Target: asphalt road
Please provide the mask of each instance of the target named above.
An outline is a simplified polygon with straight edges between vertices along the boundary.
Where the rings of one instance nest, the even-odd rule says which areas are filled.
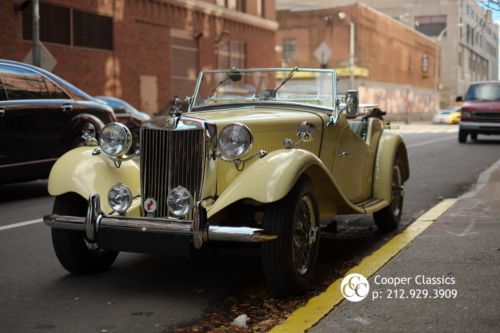
[[[46,181],[0,186],[0,332],[164,332],[173,326],[197,320],[207,308],[223,296],[238,288],[249,276],[259,280],[263,278],[259,263],[255,258],[230,255],[201,255],[191,259],[176,259],[134,254],[121,254],[110,271],[93,276],[77,277],[69,275],[59,264],[52,249],[49,228],[38,222],[22,225],[16,223],[36,220],[51,210],[52,200],[46,193]],[[402,228],[443,198],[456,197],[470,188],[480,172],[500,158],[500,137],[479,137],[479,142],[459,145],[453,126],[405,126],[400,129],[408,146],[412,177],[405,187],[406,193]],[[333,265],[346,265],[373,251],[394,234],[382,235],[377,232],[370,217],[351,216],[338,220],[338,233],[323,235],[319,271]]]

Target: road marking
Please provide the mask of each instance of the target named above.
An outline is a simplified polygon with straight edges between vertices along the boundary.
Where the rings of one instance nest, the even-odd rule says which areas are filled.
[[[42,222],[44,220],[40,219],[36,219],[34,220],[26,221],[12,224],[4,226],[0,226],[0,231],[6,230],[10,229],[24,226]]]
[[[452,136],[454,137],[449,137],[438,139],[425,141],[413,144],[407,145],[407,148],[413,148],[422,146],[434,143],[436,143],[444,141],[452,140],[456,139],[456,136]]]
[[[353,273],[358,273],[363,275],[368,278],[376,272],[420,234],[432,224],[432,223],[455,203],[458,199],[445,199],[425,213],[403,231],[397,235],[379,249],[369,256],[365,258],[356,266],[345,273],[346,276]],[[302,307],[291,313],[285,321],[271,330],[270,333],[287,332],[303,332],[310,328],[318,322],[344,299],[340,290],[342,277],[332,283],[324,292],[312,298]]]

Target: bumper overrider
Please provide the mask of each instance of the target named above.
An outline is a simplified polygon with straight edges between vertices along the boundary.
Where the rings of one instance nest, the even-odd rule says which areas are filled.
[[[97,193],[89,197],[89,204],[86,217],[70,216],[51,214],[44,216],[44,223],[52,228],[70,230],[83,231],[88,245],[98,248],[121,251],[167,254],[177,254],[181,255],[190,251],[191,245],[196,249],[202,248],[204,244],[210,241],[252,242],[262,242],[274,240],[278,236],[267,233],[262,229],[247,227],[209,226],[205,208],[199,202],[194,209],[193,220],[186,220],[167,218],[130,217],[118,215],[104,215],[101,210],[100,197]]]

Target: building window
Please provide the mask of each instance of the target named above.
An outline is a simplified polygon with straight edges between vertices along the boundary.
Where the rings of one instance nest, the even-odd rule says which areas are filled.
[[[296,42],[296,38],[287,38],[283,39],[283,58],[285,62],[289,62],[295,59]]]
[[[216,5],[223,7],[225,7],[232,10],[235,10],[244,12],[246,8],[245,7],[245,0],[216,0]]]
[[[71,13],[69,8],[40,3],[40,19],[39,23],[40,33],[40,40],[47,42],[69,45],[71,44],[70,27],[70,17]],[[28,6],[23,13],[23,39],[28,40],[32,40],[32,6]]]
[[[263,17],[265,17],[266,13],[265,12],[265,1],[263,0],[257,0],[257,15]]]
[[[64,7],[40,3],[40,39],[41,41],[81,47],[85,47],[109,50],[113,50],[113,19],[112,17],[95,14]],[[23,39],[28,40],[32,40],[32,7],[30,6],[23,11]]]
[[[438,36],[446,27],[446,15],[438,15],[436,16],[423,16],[415,17],[415,19],[418,23],[416,26],[416,30],[428,36]]]
[[[104,16],[77,10],[73,10],[73,42],[75,46],[112,50],[113,48],[113,22],[112,17]]]
[[[239,68],[245,68],[245,47],[244,42],[234,41],[229,41],[225,40],[218,43],[217,60],[219,68],[230,68],[234,67]]]

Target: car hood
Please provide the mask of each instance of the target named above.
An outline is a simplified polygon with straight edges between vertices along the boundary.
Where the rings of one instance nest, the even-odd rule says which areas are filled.
[[[500,101],[487,102],[473,101],[468,101],[470,102],[465,102],[462,106],[462,110],[471,111],[491,111],[500,112]]]
[[[326,116],[326,112],[322,113],[305,109],[266,108],[256,107],[243,107],[241,108],[236,108],[213,111],[205,111],[193,112],[185,114],[187,117],[191,117],[206,121],[210,123],[216,124],[218,129],[222,129],[225,126],[231,123],[242,123],[246,125],[257,132],[268,131],[274,131],[291,127],[295,130],[297,126],[304,121],[308,121],[314,124],[317,129],[322,129],[324,120]]]

